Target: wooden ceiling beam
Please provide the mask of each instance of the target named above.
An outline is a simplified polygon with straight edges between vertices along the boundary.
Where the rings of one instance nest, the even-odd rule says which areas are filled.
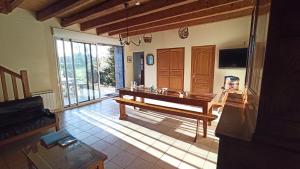
[[[221,21],[225,20],[232,19],[245,16],[251,15],[253,9],[251,8],[246,9],[237,11],[233,11],[223,14],[222,14],[211,16],[204,18],[187,21],[166,25],[161,26],[157,27],[140,30],[134,31],[128,33],[128,36],[132,36],[139,35],[143,34],[156,32],[168,30],[173,29],[175,29],[186,26],[192,26],[197,25],[204,24]],[[123,37],[126,37],[126,33],[120,35]]]
[[[51,18],[56,16],[66,11],[70,10],[75,7],[76,7],[81,4],[85,2],[87,2],[87,0],[60,0],[56,2],[39,11],[36,12],[36,16],[37,20],[42,21],[44,21]]]
[[[128,10],[123,10],[116,12],[110,14],[105,16],[101,17],[85,22],[81,24],[81,30],[83,31],[99,27],[99,25],[102,26],[107,24],[110,23],[121,20],[126,18],[126,16],[131,17],[132,17],[156,10],[166,7],[171,6],[181,5],[189,2],[191,1],[185,0],[153,0],[143,4],[126,9]]]
[[[157,21],[144,24],[131,27],[128,28],[128,32],[135,31],[145,29],[153,27],[161,26],[174,23],[178,23],[184,21],[192,20],[214,15],[220,13],[222,13],[235,10],[240,10],[253,7],[253,3],[250,1],[239,1],[229,4],[227,4],[213,8],[211,8],[199,11],[178,16],[170,18]],[[127,28],[124,28],[119,30],[109,32],[109,35],[113,35],[125,33],[127,30]]]
[[[23,2],[25,0],[2,0],[0,3],[0,13],[7,14],[11,12]]]
[[[62,18],[61,21],[61,25],[64,27],[66,27],[76,23],[80,23],[90,20],[88,19],[93,19],[97,17],[104,11],[119,5],[122,5],[131,0],[109,0],[87,9],[83,11],[67,17]]]
[[[199,0],[201,1],[197,1],[180,6],[156,12],[139,17],[134,18],[119,22],[104,26],[101,27],[101,25],[97,28],[97,32],[101,34],[115,30],[118,30],[123,28],[127,25],[130,27],[143,24],[150,22],[154,22],[160,20],[169,18],[189,13],[200,11],[205,9],[214,7],[238,1],[242,1],[240,0],[208,0],[210,1],[203,0]]]

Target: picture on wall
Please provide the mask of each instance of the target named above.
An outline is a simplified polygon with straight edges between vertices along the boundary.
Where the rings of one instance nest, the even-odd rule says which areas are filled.
[[[154,58],[153,54],[147,54],[146,59],[147,66],[148,65],[153,65],[154,63]]]
[[[127,61],[128,63],[132,63],[132,56],[127,56]]]

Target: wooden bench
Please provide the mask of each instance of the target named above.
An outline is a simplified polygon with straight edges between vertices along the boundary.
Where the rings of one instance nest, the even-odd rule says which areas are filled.
[[[136,101],[131,99],[117,98],[113,99],[118,103],[120,104],[120,119],[125,119],[126,115],[125,109],[125,105],[127,105],[140,108],[143,109],[159,112],[172,115],[175,115],[188,118],[197,119],[196,134],[194,141],[194,142],[197,140],[199,124],[200,120],[203,120],[203,136],[206,137],[207,133],[207,122],[211,122],[213,120],[217,119],[217,116],[215,115],[210,114],[206,114],[198,112],[180,109],[168,107],[157,105],[141,102]]]

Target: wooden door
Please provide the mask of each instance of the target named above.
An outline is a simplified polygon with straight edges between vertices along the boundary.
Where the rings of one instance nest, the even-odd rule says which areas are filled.
[[[184,70],[184,48],[178,48],[174,49],[170,49],[170,62],[169,60],[170,66],[170,78],[169,87],[171,90],[175,90],[178,91],[183,90],[183,84],[184,78],[183,80]]]
[[[157,52],[157,87],[160,88],[168,88],[172,90],[183,90],[183,84],[184,78],[183,80],[184,74],[184,48],[172,48],[170,49],[158,49]]]
[[[215,47],[216,46],[213,45],[209,46],[196,46],[192,47],[192,51],[191,68],[192,66],[191,75],[191,92],[196,93],[212,93],[213,91],[214,68],[215,54]]]
[[[158,50],[157,51],[157,87],[160,88],[169,88],[170,74],[170,66],[169,62],[170,58],[170,51],[167,49],[160,49]],[[150,76],[149,78],[151,78]]]

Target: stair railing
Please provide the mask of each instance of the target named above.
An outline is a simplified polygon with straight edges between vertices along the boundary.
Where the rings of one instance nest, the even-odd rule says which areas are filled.
[[[26,70],[22,70],[21,69],[20,74],[14,72],[0,65],[0,76],[2,88],[2,92],[4,97],[4,101],[9,101],[8,92],[7,86],[5,73],[9,74],[11,78],[13,92],[14,94],[14,99],[19,99],[19,96],[17,83],[17,79],[20,79],[22,83],[23,94],[25,98],[30,97],[31,97],[31,93],[30,91],[28,79],[27,72]]]

